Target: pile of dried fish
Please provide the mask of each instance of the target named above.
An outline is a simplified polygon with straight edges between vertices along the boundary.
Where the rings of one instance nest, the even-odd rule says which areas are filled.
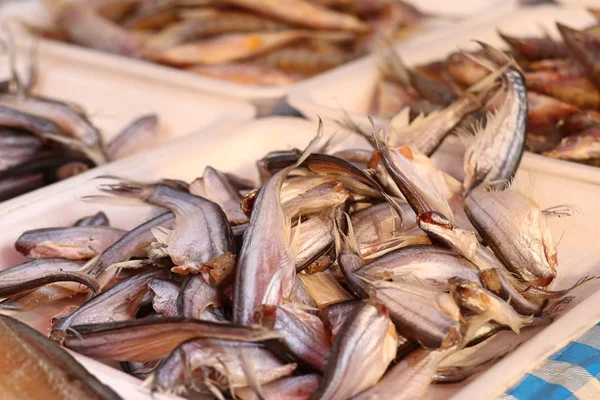
[[[16,63],[16,49],[10,37],[6,46],[10,48],[9,60],[12,72],[12,77],[1,82],[0,99],[0,202],[54,182],[71,177],[97,165],[133,154],[155,144],[158,133],[158,118],[154,115],[146,115],[139,118],[126,127],[108,143],[104,144],[101,132],[90,120],[87,113],[80,105],[53,98],[44,97],[34,94],[38,68],[35,54],[30,61],[28,80],[22,79],[17,72]]]
[[[570,289],[554,290],[549,287],[559,272],[556,246],[546,219],[569,212],[567,207],[542,210],[534,200],[508,185],[516,171],[524,148],[527,125],[527,93],[524,78],[514,64],[487,46],[482,59],[489,63],[505,62],[458,101],[466,114],[496,104],[485,125],[467,139],[463,183],[443,171],[428,157],[461,117],[442,125],[430,116],[420,120],[423,128],[408,146],[395,130],[367,135],[372,148],[331,152],[331,139],[320,145],[323,127],[305,151],[273,151],[257,162],[261,187],[209,166],[192,184],[174,180],[146,183],[111,177],[85,200],[137,202],[155,207],[154,217],[127,232],[113,227],[103,213],[83,218],[71,226],[24,231],[14,247],[30,260],[0,272],[0,312],[16,315],[60,299],[71,299],[69,307],[52,318],[50,337],[72,350],[100,360],[120,362],[126,372],[144,379],[152,390],[181,393],[199,392],[219,398],[264,399],[373,399],[381,398],[414,399],[422,397],[431,383],[458,382],[492,364],[525,340],[535,327],[549,323],[555,314],[547,301],[562,298]]]
[[[337,66],[372,51],[375,47],[406,34],[425,17],[415,9],[401,0],[287,0],[283,1],[219,0],[79,0],[61,1],[47,0],[46,5],[53,15],[56,27],[54,32],[30,26],[31,31],[48,38],[62,40],[101,50],[132,57],[141,58],[189,70],[202,75],[252,85],[284,85]]]
[[[502,38],[510,47],[508,54],[514,58],[523,72],[527,89],[528,111],[527,149],[551,157],[598,165],[600,153],[600,24],[578,31],[557,22],[563,41],[557,41],[548,37],[534,37],[516,38],[501,33]],[[412,119],[421,114],[428,115],[439,112],[448,114],[450,109],[464,107],[464,99],[469,96],[469,88],[490,73],[490,67],[479,60],[481,52],[470,53],[459,52],[449,55],[446,59],[408,69],[398,58],[391,64],[385,61],[382,66],[382,78],[378,83],[369,113],[393,119],[404,108],[408,106]],[[460,113],[473,111],[469,109],[460,109]],[[470,120],[481,118],[471,115]],[[591,10],[598,17],[600,12]]]

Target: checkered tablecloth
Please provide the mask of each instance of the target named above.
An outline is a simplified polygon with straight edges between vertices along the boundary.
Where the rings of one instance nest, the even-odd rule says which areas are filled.
[[[502,397],[503,400],[554,400],[579,399],[586,400],[591,399],[600,400],[600,349],[600,324],[597,324],[575,341],[571,342],[548,358],[539,368],[528,374]]]

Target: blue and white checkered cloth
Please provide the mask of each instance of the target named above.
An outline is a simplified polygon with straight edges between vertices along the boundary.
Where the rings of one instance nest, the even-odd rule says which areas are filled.
[[[528,374],[502,397],[503,400],[556,400],[579,399],[583,400],[594,399],[600,400],[600,349],[600,323],[592,328],[576,340],[570,343],[552,355],[536,370]]]

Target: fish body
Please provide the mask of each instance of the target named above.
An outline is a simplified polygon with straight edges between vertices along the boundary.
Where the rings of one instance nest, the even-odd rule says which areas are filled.
[[[77,400],[81,399],[100,400],[121,400],[120,396],[93,376],[68,353],[58,345],[26,325],[10,317],[0,316],[0,342],[3,349],[3,355],[0,365],[0,390],[4,399],[30,399],[43,398],[49,400]]]
[[[519,164],[524,150],[528,111],[527,100],[527,93],[521,73],[513,68],[509,68],[503,75],[506,83],[502,103],[488,120],[486,126],[476,133],[473,141],[468,147],[465,153],[464,162],[465,180],[463,185],[466,194],[475,187],[483,183],[489,187],[496,188],[503,187],[514,175]]]

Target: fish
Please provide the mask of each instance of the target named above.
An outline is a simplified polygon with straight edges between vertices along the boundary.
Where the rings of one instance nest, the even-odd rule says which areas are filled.
[[[389,146],[394,147],[405,145],[410,145],[426,155],[431,156],[450,132],[466,115],[479,109],[483,104],[483,97],[474,95],[470,93],[466,93],[453,102],[445,108],[433,112],[424,117],[418,117],[410,123],[408,123],[406,111],[402,111],[391,119],[388,128],[386,140]]]
[[[565,137],[560,142],[555,148],[542,153],[546,156],[559,159],[574,160],[588,160],[600,157],[600,124],[587,129],[579,133]]]
[[[166,212],[147,221],[127,232],[118,240],[96,257],[92,259],[86,264],[84,268],[91,276],[98,277],[102,276],[106,274],[111,274],[109,268],[116,263],[127,261],[141,250],[144,250],[157,240],[153,233],[153,229],[161,227],[165,229],[171,229],[175,222],[175,216],[170,212]],[[112,274],[117,272],[113,270]]]
[[[298,376],[286,377],[261,385],[261,390],[263,398],[269,400],[273,399],[292,400],[306,400],[316,389],[321,379],[318,374],[307,374]],[[243,400],[260,400],[260,397],[249,387],[236,389],[236,396]]]
[[[109,289],[87,301],[73,312],[66,316],[58,318],[54,320],[50,337],[57,340],[64,336],[64,332],[73,326],[80,325],[106,323],[111,322],[133,320],[138,310],[142,300],[148,291],[148,285],[151,280],[157,277],[166,277],[169,272],[163,269],[153,269],[123,280]]]
[[[573,115],[579,111],[577,107],[571,104],[566,103],[548,96],[542,95],[532,92],[528,92],[527,97],[529,112],[527,125],[528,129],[528,133],[541,134],[552,133],[556,131],[561,121]]]
[[[499,32],[498,31],[499,36],[514,50],[531,61],[535,61],[547,59],[563,58],[568,56],[569,52],[564,43],[555,41],[549,37],[537,38],[532,37],[518,38]]]
[[[142,48],[142,45],[136,37],[120,26],[88,9],[85,6],[74,3],[62,3],[58,4],[45,0],[44,3],[51,11],[56,24],[66,31],[70,39],[77,44],[112,53],[136,57]]]
[[[464,193],[468,193],[476,187],[483,184],[490,188],[501,188],[513,177],[520,162],[524,149],[528,115],[527,94],[522,74],[516,69],[511,67],[503,73],[504,85],[501,103],[496,110],[488,116],[486,125],[476,129],[475,136],[465,151],[464,160],[465,179],[463,183]]]
[[[184,386],[196,370],[206,371],[210,375],[217,375],[224,378],[215,384],[225,389],[235,390],[239,387],[247,387],[251,378],[247,377],[244,368],[244,362],[249,363],[257,382],[261,385],[291,375],[296,368],[296,364],[292,363],[285,364],[280,361],[261,344],[241,341],[204,338],[206,339],[193,339],[183,343],[168,356],[160,365],[150,379],[151,387],[155,390],[172,392],[177,391],[179,386]]]
[[[121,130],[106,146],[106,152],[109,159],[114,160],[126,157],[154,146],[157,144],[159,129],[159,120],[157,114],[148,114],[137,118]]]
[[[600,37],[585,31],[579,31],[557,22],[557,27],[562,36],[569,51],[574,57],[587,71],[587,75],[594,84],[600,91]]]
[[[79,271],[81,268],[81,263],[66,260],[57,258],[48,258],[46,259],[35,259],[0,271],[0,297],[7,297],[26,292],[51,283],[62,282],[75,282],[86,286],[89,290],[94,295],[100,290],[99,283],[94,279],[88,275]]]
[[[139,5],[133,11],[126,15],[121,22],[124,27],[130,30],[151,30],[160,29],[176,20],[177,12],[175,5],[172,0],[155,0],[153,1],[139,2]]]
[[[41,145],[40,140],[31,134],[20,130],[6,128],[1,130],[0,131],[0,170],[15,166],[27,161],[35,156],[40,151]]]
[[[295,277],[295,261],[296,257],[292,249],[291,222],[285,214],[281,202],[281,190],[284,182],[289,173],[303,161],[322,136],[322,122],[319,122],[318,134],[308,146],[305,154],[294,163],[271,176],[263,185],[254,202],[254,206],[249,225],[244,234],[243,245],[239,252],[234,281],[233,304],[233,323],[245,325],[253,323],[255,319],[255,312],[260,305],[279,305],[283,297],[289,297],[292,293]]]
[[[285,198],[286,193],[285,186],[282,195],[282,205],[285,215],[289,218],[299,217],[300,215],[305,216],[322,213],[322,212],[343,205],[350,197],[350,192],[346,190],[341,182],[334,181],[324,183],[306,190],[292,197]]]
[[[308,268],[322,256],[331,252],[334,248],[334,239],[331,233],[331,226],[318,217],[310,218],[306,221],[299,224],[292,228],[292,237],[298,236],[298,244],[296,250],[296,259],[295,263],[297,273]]]
[[[262,14],[294,25],[317,29],[349,31],[352,32],[365,32],[369,30],[368,25],[353,16],[330,10],[308,2],[303,0],[284,0],[274,3],[261,1],[259,2],[248,0],[225,0],[225,3]]]
[[[529,90],[535,91],[544,94],[548,95],[564,102],[572,104],[582,109],[587,109],[596,110],[600,105],[600,91],[594,86],[590,80],[585,77],[573,77],[569,78],[559,78],[558,80],[538,82],[531,80],[526,82]]]
[[[283,71],[293,72],[305,75],[314,75],[333,68],[350,61],[356,58],[356,54],[350,51],[346,51],[337,48],[322,50],[300,45],[297,46],[284,48],[273,51],[263,56],[259,56],[258,61]]]
[[[399,55],[394,50],[390,50],[378,56],[379,66],[386,76],[389,76],[406,88],[409,88],[415,91],[423,98],[432,102],[443,106],[447,106],[456,101],[457,96],[453,91],[446,83],[438,81],[407,67],[403,62]]]
[[[91,374],[68,353],[55,343],[25,324],[7,316],[0,316],[0,342],[4,350],[4,354],[0,363],[0,388],[3,398],[12,399],[32,398],[61,399],[120,400],[120,396],[110,388],[99,381],[95,376]]]
[[[401,360],[385,374],[383,378],[375,385],[369,389],[353,397],[352,400],[371,400],[384,399],[388,397],[390,393],[394,393],[394,399],[418,399],[423,398],[426,390],[434,377],[439,365],[444,359],[457,350],[458,346],[454,346],[450,348],[434,350],[430,350],[423,348],[415,350]]]
[[[264,328],[243,326],[226,323],[205,321],[181,318],[168,318],[162,317],[136,320],[72,326],[64,335],[55,339],[65,347],[91,357],[107,360],[146,362],[167,356],[178,346],[186,340],[197,338],[212,338],[258,342],[279,338],[278,334]]]
[[[556,245],[553,238],[545,216],[539,206],[534,200],[515,190],[489,191],[484,188],[475,188],[465,200],[465,210],[477,231],[507,268],[523,281],[535,286],[546,286],[554,279],[558,265]]]
[[[328,306],[328,305],[352,299],[354,297],[344,289],[333,275],[329,269],[322,272],[317,272],[309,274],[303,273],[298,273],[297,278],[302,281],[302,282],[318,309],[321,309]]]
[[[290,304],[291,305],[269,306],[264,306],[259,309],[259,313],[258,322],[263,326],[276,331],[280,333],[285,344],[294,355],[301,361],[317,371],[321,373],[325,370],[330,352],[331,346],[328,335],[321,320],[316,316],[304,310],[300,307]]]
[[[199,275],[190,275],[183,281],[177,300],[177,306],[178,314],[186,318],[200,319],[204,319],[205,311],[210,307],[220,307],[222,304],[220,293],[216,287],[208,284],[204,278]]]
[[[42,132],[41,136],[51,138],[54,140],[63,142],[85,153],[93,161],[97,164],[105,163],[107,159],[103,146],[102,138],[99,130],[91,122],[88,118],[67,104],[55,101],[47,101],[39,99],[30,98],[23,100],[13,96],[0,96],[0,104],[5,108],[24,113],[30,120],[32,116],[44,119],[54,124],[50,131]]]
[[[478,372],[482,369],[497,361],[512,351],[523,342],[530,337],[531,328],[526,328],[521,334],[517,334],[512,331],[505,331],[499,332],[493,336],[473,346],[467,347],[447,356],[441,362],[433,378],[433,382],[442,382],[446,383],[459,382]]]
[[[259,15],[254,15],[249,13],[236,11],[217,11],[209,18],[189,18],[175,23],[168,26],[149,38],[144,44],[150,48],[158,50],[163,50],[168,49],[180,44],[200,39],[229,33],[277,31],[290,29],[290,25],[272,20]]]
[[[86,260],[94,257],[102,252],[118,240],[124,235],[125,231],[115,228],[107,226],[77,226],[79,227],[51,228],[45,228],[30,230],[25,232],[19,237],[15,243],[15,249],[25,256],[32,258],[51,258],[56,257],[65,258],[71,260]]]
[[[418,97],[400,85],[388,79],[379,79],[376,84],[375,92],[369,110],[369,115],[375,115],[380,116],[383,118],[390,118],[396,115],[407,105],[418,99]]]
[[[423,283],[419,285],[401,282],[368,281],[370,298],[383,304],[389,310],[390,316],[398,329],[398,333],[407,338],[418,342],[424,347],[429,349],[448,348],[453,346],[462,341],[460,317],[460,313],[457,305],[450,295],[441,290]]]
[[[437,211],[453,219],[454,213],[451,208],[449,202],[452,197],[458,195],[459,189],[455,180],[443,172],[425,155],[416,149],[409,146],[404,146],[397,148],[390,148],[382,143],[378,143],[382,163],[414,212],[418,214],[429,211]]]
[[[304,77],[300,74],[283,71],[276,68],[261,64],[249,62],[241,62],[239,63],[231,63],[220,65],[198,65],[187,69],[187,71],[212,78],[221,79],[245,85],[274,86],[282,86],[289,85],[298,81]]]
[[[449,288],[448,279],[456,277],[473,282],[479,282],[478,268],[470,262],[453,251],[431,245],[415,245],[393,251],[368,263],[357,270],[355,274],[368,280],[390,280],[411,283],[411,279],[415,278],[431,285],[445,290]]]
[[[347,399],[374,385],[382,377],[391,361],[396,357],[397,341],[396,331],[387,314],[386,308],[378,304],[372,304],[362,301],[343,324],[335,338],[328,363],[322,379],[317,389],[311,396],[311,400],[324,399]]]
[[[185,43],[174,46],[166,50],[158,51],[149,49],[145,51],[145,57],[151,60],[174,66],[209,65],[213,65],[246,59],[272,51],[276,49],[314,36],[312,32],[297,30],[286,30],[274,32],[231,33],[195,42]]]
[[[72,288],[62,286],[58,284],[47,284],[24,294],[17,295],[7,298],[0,302],[0,314],[5,314],[9,315],[18,312],[22,312],[34,309],[40,306],[54,302],[62,299],[71,298],[77,295],[77,291]]]
[[[224,173],[213,168],[208,165],[204,170],[202,178],[198,178],[191,183],[189,189],[190,193],[207,199],[216,203],[222,208],[231,224],[236,225],[244,224],[248,222],[248,218],[243,212],[241,208],[241,197],[238,190],[232,185],[228,177]]]
[[[485,288],[499,297],[506,301],[519,313],[523,315],[535,315],[541,312],[545,304],[545,299],[537,299],[538,301],[528,299],[518,292],[514,286],[510,283],[505,274],[502,273],[495,269],[491,269],[480,272],[480,279]]]
[[[35,173],[26,175],[9,178],[0,179],[0,201],[4,201],[36,189],[45,185],[45,180],[42,173]]]
[[[473,60],[463,53],[457,52],[448,56],[445,61],[445,65],[447,73],[453,80],[454,82],[467,87],[475,84],[484,78],[489,75],[490,71]]]
[[[175,265],[171,270],[178,274],[198,273],[203,266],[207,265],[211,268],[233,269],[235,262],[235,246],[231,229],[224,211],[216,204],[208,200],[162,184],[140,184],[132,182],[102,185],[98,189],[104,192],[120,196],[137,198],[150,204],[167,208],[175,215],[175,223],[173,232],[168,235],[166,251]],[[197,239],[204,238],[203,242]]]
[[[479,285],[468,282],[461,281],[455,277],[452,281],[452,295],[461,308],[468,310],[476,314],[484,316],[486,320],[492,320],[496,322],[510,327],[515,333],[519,333],[522,328],[529,325],[534,322],[534,316],[524,316],[519,314],[507,303],[503,300]],[[470,337],[467,333],[465,336]]]
[[[361,300],[352,299],[350,300],[334,303],[333,303],[320,310],[319,315],[323,323],[326,330],[331,333],[331,337],[335,338],[341,328],[348,317],[353,314],[354,308],[361,305]]]
[[[100,211],[95,214],[78,219],[73,225],[74,226],[110,226],[109,218],[104,212]]]
[[[180,317],[177,305],[178,298],[180,291],[180,285],[167,279],[157,278],[153,278],[148,283],[148,290],[153,294],[152,305],[154,311],[167,317]]]
[[[574,114],[569,117],[565,118],[562,125],[560,129],[561,134],[565,136],[571,135],[580,132],[598,125],[600,125],[600,112],[593,111],[589,110],[581,111]]]

